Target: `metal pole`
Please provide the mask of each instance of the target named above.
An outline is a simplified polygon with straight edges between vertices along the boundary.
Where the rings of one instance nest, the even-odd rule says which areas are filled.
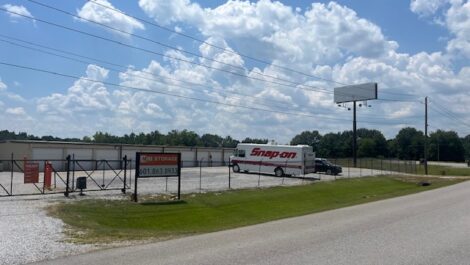
[[[228,175],[228,188],[231,189],[231,162],[229,157],[229,161],[228,172],[229,170]]]
[[[102,160],[101,163],[103,164],[103,168],[102,181],[102,188],[106,187],[105,186],[105,168],[106,164],[104,160]]]
[[[73,162],[72,167],[72,192],[75,188],[75,159],[74,154],[72,154],[72,158]]]
[[[356,129],[357,129],[356,110],[356,101],[353,101],[353,165],[356,169],[357,165],[357,134]]]
[[[424,159],[425,175],[428,175],[428,169],[427,158],[427,154],[428,150],[427,149],[428,131],[428,98],[426,95],[425,100],[425,130],[424,149]]]
[[[202,190],[202,163],[204,158],[202,158],[199,162],[200,173],[199,184],[199,191],[201,194]]]
[[[69,154],[66,158],[66,173],[67,171],[66,176],[66,190],[64,194],[67,198],[69,195],[69,189],[70,173],[70,165],[71,157]]]
[[[136,165],[135,169],[134,184],[134,192],[133,196],[134,202],[138,202],[138,186],[139,168],[139,163],[137,162],[140,162],[140,153],[137,153],[136,156]]]
[[[181,153],[178,153],[178,159],[179,163],[178,170],[178,200],[182,199],[181,198]]]
[[[13,182],[14,170],[14,155],[15,154],[11,153],[11,175],[10,190],[10,194],[8,195],[12,196],[13,194],[12,190],[13,186]]]
[[[123,195],[124,194],[126,193],[126,189],[127,173],[127,155],[125,155],[123,159],[124,163],[124,181],[123,181],[124,183],[122,191]],[[122,169],[122,165],[121,163],[121,167]],[[122,161],[121,162],[122,164]]]

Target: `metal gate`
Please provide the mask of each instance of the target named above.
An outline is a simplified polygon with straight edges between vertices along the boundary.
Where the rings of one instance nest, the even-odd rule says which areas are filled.
[[[42,195],[63,193],[66,197],[72,193],[81,191],[76,187],[76,182],[79,177],[84,177],[88,183],[86,191],[104,191],[119,190],[126,194],[126,190],[131,189],[132,178],[130,173],[132,169],[132,161],[128,160],[126,155],[122,160],[87,160],[73,159],[70,155],[64,160],[17,160],[13,159],[7,160],[0,160],[0,197],[13,196]]]

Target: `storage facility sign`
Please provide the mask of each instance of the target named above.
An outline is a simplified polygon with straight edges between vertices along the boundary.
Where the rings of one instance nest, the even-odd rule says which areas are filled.
[[[30,183],[38,183],[39,181],[39,163],[26,162],[25,160],[24,165],[24,182],[25,184]]]
[[[137,153],[136,158],[137,164],[136,169],[138,172],[138,178],[159,177],[163,177],[178,176],[180,173],[180,153]]]
[[[133,201],[138,202],[138,179],[143,178],[166,177],[178,177],[177,188],[177,197],[179,201],[181,193],[181,153],[150,153],[136,152],[136,169],[135,174]]]

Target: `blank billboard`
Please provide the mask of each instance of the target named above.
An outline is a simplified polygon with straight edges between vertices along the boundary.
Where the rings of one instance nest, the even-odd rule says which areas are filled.
[[[334,88],[334,103],[341,103],[357,101],[363,101],[377,99],[378,95],[377,94],[377,83],[364,83],[366,84],[352,85]]]

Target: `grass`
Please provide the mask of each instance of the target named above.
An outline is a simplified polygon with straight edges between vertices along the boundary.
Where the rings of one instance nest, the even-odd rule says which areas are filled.
[[[431,175],[446,176],[444,175],[453,176],[470,176],[470,168],[461,168],[445,166],[435,165],[428,165],[428,174]],[[420,166],[419,165],[417,174],[424,174],[424,166]]]
[[[365,171],[368,169],[390,171],[414,174],[424,175],[424,166],[416,163],[416,161],[405,161],[385,159],[359,158],[357,162],[358,167],[360,167]],[[436,176],[470,176],[470,168],[460,168],[447,166],[435,165],[428,165],[428,174]],[[330,161],[344,167],[352,167],[352,159],[331,159]]]
[[[373,201],[409,194],[453,184],[459,181],[434,178],[377,177],[355,179],[345,179],[332,182],[322,182],[302,186],[230,191],[221,193],[193,194],[184,196],[183,201],[170,203],[159,203],[150,198],[140,204],[129,201],[105,200],[85,200],[55,205],[50,210],[50,214],[63,220],[70,228],[71,241],[82,243],[105,243],[117,241],[154,239],[160,240],[188,235],[204,233],[255,224],[283,218],[303,215]],[[431,186],[423,187],[416,184],[424,179],[433,182]]]

